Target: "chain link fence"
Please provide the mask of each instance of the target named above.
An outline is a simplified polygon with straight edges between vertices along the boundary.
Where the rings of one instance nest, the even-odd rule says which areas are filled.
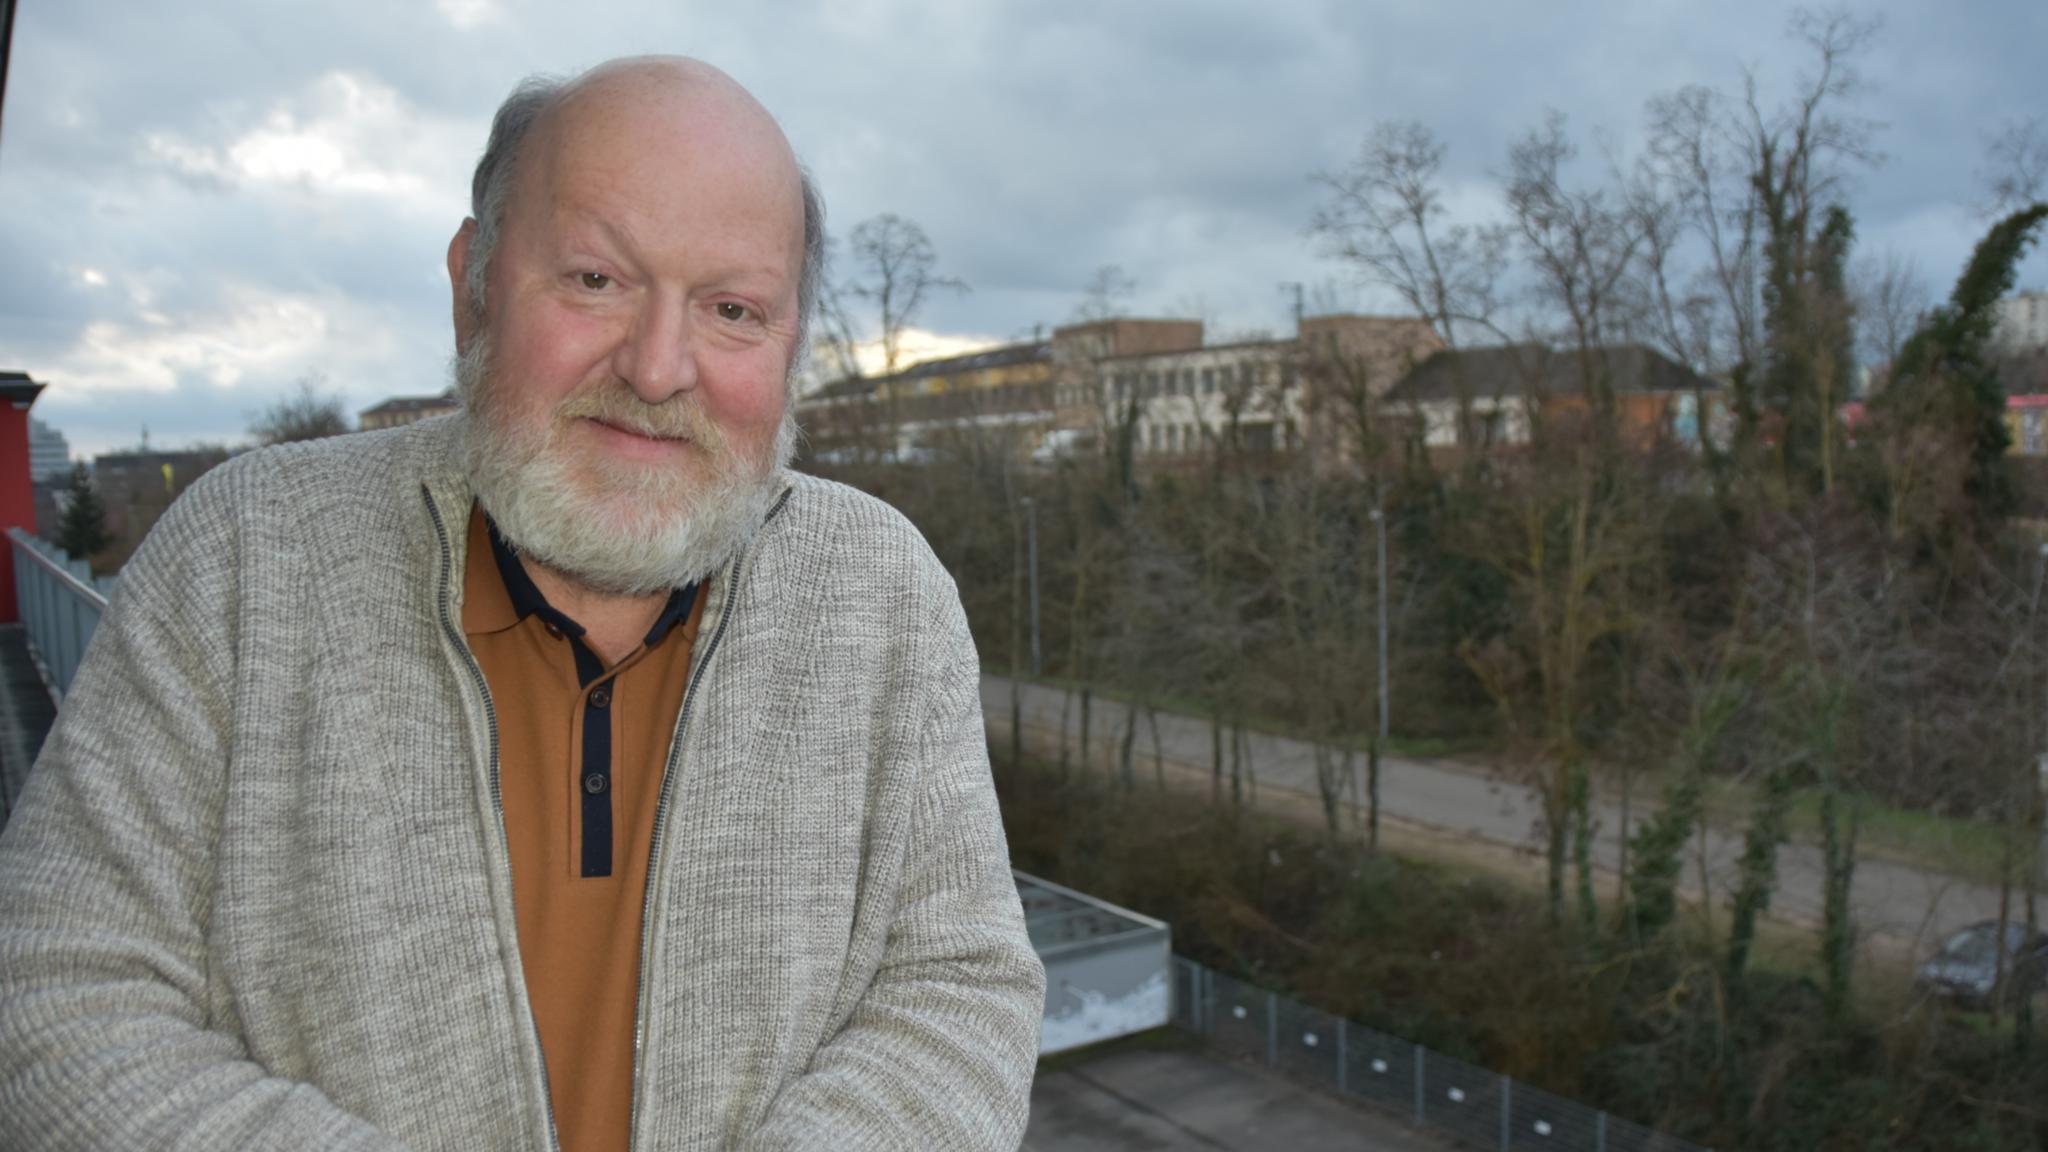
[[[1418,1125],[1436,1129],[1476,1148],[1515,1152],[1708,1152],[1694,1145],[1296,1002],[1174,956],[1172,1023],[1202,1036],[1216,1049],[1262,1061],[1268,1066],[1335,1091],[1407,1113]]]

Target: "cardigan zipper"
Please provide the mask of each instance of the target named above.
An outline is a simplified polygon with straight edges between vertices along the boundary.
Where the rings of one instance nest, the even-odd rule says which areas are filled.
[[[446,526],[430,491],[423,484],[422,491],[440,545],[442,561],[439,594],[437,604],[442,625],[449,640],[460,653],[482,700],[488,727],[489,770],[488,775],[490,796],[499,821],[499,835],[504,836],[500,754],[500,735],[493,701],[481,666],[453,622],[449,607],[452,597],[452,547]],[[541,1044],[537,1024],[529,1012],[528,1021],[541,1074],[550,1150],[561,1152],[545,1051]]]
[[[653,940],[651,916],[655,892],[664,874],[661,844],[674,776],[687,724],[697,692],[728,627],[737,604],[744,567],[745,549],[733,559],[725,600],[716,628],[688,685],[679,713],[657,798],[650,844],[649,875],[643,891],[641,938],[641,958],[636,1003],[632,1091],[629,1112],[628,1152],[637,1147],[642,1099],[641,1078],[644,1072],[643,1050],[646,1030],[648,980]],[[763,530],[781,511],[794,489],[786,488],[763,520]]]

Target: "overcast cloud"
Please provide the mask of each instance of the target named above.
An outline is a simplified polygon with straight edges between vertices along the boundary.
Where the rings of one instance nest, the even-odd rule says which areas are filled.
[[[884,210],[918,220],[970,294],[935,298],[922,324],[951,339],[1008,340],[1069,319],[1094,268],[1118,262],[1137,282],[1136,311],[1200,313],[1221,335],[1288,327],[1287,282],[1334,283],[1352,307],[1385,311],[1392,302],[1320,256],[1304,230],[1319,196],[1309,175],[1346,163],[1375,119],[1419,118],[1448,142],[1452,204],[1470,218],[1494,214],[1508,142],[1554,108],[1566,114],[1595,177],[1602,147],[1630,155],[1640,140],[1645,100],[1691,82],[1737,91],[1746,65],[1773,95],[1789,89],[1804,64],[1778,3],[1457,4],[1334,0],[953,3],[876,0],[725,4],[648,0],[564,4],[525,0],[193,0],[22,0],[0,133],[0,367],[25,369],[52,386],[35,410],[85,454],[134,444],[145,425],[154,444],[242,440],[249,417],[306,373],[320,372],[353,408],[444,387],[450,335],[444,245],[466,209],[466,181],[498,98],[531,71],[569,72],[618,54],[684,51],[730,71],[776,113],[823,188],[836,234]],[[1945,291],[1984,225],[1979,177],[1986,137],[2001,124],[2048,113],[2040,50],[2048,41],[2048,6],[2032,0],[1962,5],[1864,4],[1886,24],[1861,66],[1867,86],[1854,108],[1878,122],[1882,165],[1855,173],[1847,190],[1865,252],[1897,251]],[[2023,285],[2048,287],[2048,259],[2037,253],[2023,269]]]

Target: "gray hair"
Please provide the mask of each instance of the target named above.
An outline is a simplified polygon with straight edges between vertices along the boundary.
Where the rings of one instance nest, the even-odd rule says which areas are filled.
[[[473,173],[471,214],[478,224],[469,249],[465,275],[465,290],[472,309],[482,315],[489,269],[499,238],[515,177],[520,149],[535,124],[570,95],[579,80],[536,74],[521,81],[496,111],[486,147]],[[790,365],[792,377],[808,352],[811,320],[821,285],[825,261],[824,203],[809,170],[798,164],[803,213],[803,248],[799,272],[796,340]]]

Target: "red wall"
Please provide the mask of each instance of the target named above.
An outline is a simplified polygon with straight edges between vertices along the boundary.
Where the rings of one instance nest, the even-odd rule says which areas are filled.
[[[21,527],[32,534],[36,531],[33,491],[30,472],[27,407],[0,400],[0,534],[13,527]],[[0,546],[0,623],[11,623],[19,619],[14,580],[13,545]]]

